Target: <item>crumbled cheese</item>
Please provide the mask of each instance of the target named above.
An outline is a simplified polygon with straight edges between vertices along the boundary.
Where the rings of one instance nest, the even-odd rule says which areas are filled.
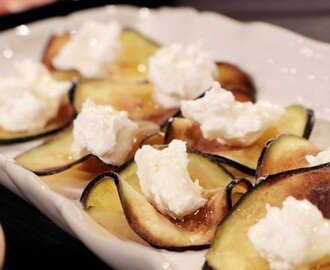
[[[94,21],[86,21],[78,31],[64,47],[53,59],[53,65],[59,69],[74,69],[80,72],[84,77],[95,77],[102,76],[102,65],[105,63],[112,63],[118,56],[121,50],[121,44],[119,38],[122,29],[120,25],[117,21],[111,21],[105,24]]]
[[[266,259],[269,263],[270,269],[275,270],[306,269],[304,267],[330,255],[330,220],[324,218],[318,208],[307,200],[298,200],[290,195],[283,203],[283,208],[271,207],[270,205],[266,205],[267,212],[265,217],[249,229],[248,236],[250,240],[262,258]]]
[[[82,110],[74,121],[73,135],[74,139],[72,146],[72,151],[79,156],[90,153],[97,156],[106,163],[114,165],[121,165],[126,159],[132,147],[135,132],[137,128],[137,124],[130,120],[126,111],[116,111],[113,107],[104,105],[96,105],[92,100],[88,99],[83,104]]]
[[[208,139],[216,139],[218,142],[230,145],[250,145],[258,139],[264,130],[280,118],[284,113],[284,109],[278,106],[265,102],[260,101],[254,104],[251,102],[241,102],[235,101],[234,95],[229,91],[222,88],[218,82],[214,82],[211,89],[207,91],[203,97],[195,100],[181,101],[181,110],[184,117],[190,119],[199,123],[204,137]]]
[[[144,195],[150,203],[154,205],[161,213],[180,219],[186,215],[194,212],[205,204],[206,199],[202,197],[202,189],[197,179],[193,182],[189,175],[187,167],[188,165],[188,159],[186,151],[186,146],[185,142],[178,140],[174,140],[164,149],[160,150],[156,149],[149,145],[145,145],[136,152],[135,159],[138,167],[137,174],[139,178],[141,188]]]
[[[155,89],[155,93],[154,97],[156,101],[164,107],[168,108],[175,107],[179,107],[181,99],[192,99],[197,97],[210,87],[217,74],[217,69],[209,54],[201,49],[201,43],[185,46],[178,44],[174,44],[160,48],[153,56],[149,58],[148,70],[148,76]]]
[[[0,76],[0,127],[7,131],[16,132],[25,131],[44,127],[50,119],[56,117],[63,97],[67,94],[72,84],[68,81],[64,81],[60,82],[53,79],[45,66],[40,62],[34,61],[31,59],[24,59],[13,63],[13,72],[10,76],[4,77]]]
[[[316,156],[310,155],[306,155],[305,158],[309,164],[310,166],[314,166],[325,163],[330,162],[330,147],[329,149],[319,152]]]

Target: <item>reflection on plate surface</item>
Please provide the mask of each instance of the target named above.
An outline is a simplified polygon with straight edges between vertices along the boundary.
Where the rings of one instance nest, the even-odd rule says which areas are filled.
[[[51,33],[77,29],[82,21],[87,19],[107,20],[114,17],[124,25],[135,29],[163,44],[178,42],[186,44],[202,40],[205,49],[209,50],[215,60],[225,61],[236,64],[248,72],[254,80],[258,91],[258,100],[264,99],[283,106],[299,103],[314,109],[317,120],[317,124],[311,139],[323,148],[330,145],[324,138],[323,134],[330,129],[330,107],[328,107],[330,83],[329,71],[330,61],[330,45],[309,39],[289,31],[263,23],[241,23],[221,15],[209,12],[201,13],[189,8],[162,8],[156,10],[126,6],[109,6],[79,12],[63,18],[54,18],[27,25],[22,25],[0,34],[0,73],[7,74],[6,65],[17,59],[25,57],[40,59],[47,40]],[[88,246],[94,253],[111,266],[120,269],[201,269],[204,262],[204,251],[179,253],[163,251],[117,239],[94,222],[85,214],[77,199],[71,200],[60,194],[53,192],[35,175],[19,167],[8,158],[37,143],[1,147],[1,152],[7,156],[0,156],[0,181],[5,186],[34,205],[62,228],[75,236]],[[62,194],[69,192],[79,194],[80,190],[69,191],[63,189]]]

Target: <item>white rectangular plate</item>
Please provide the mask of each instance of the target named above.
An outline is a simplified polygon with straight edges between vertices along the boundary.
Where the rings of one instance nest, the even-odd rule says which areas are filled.
[[[258,92],[257,100],[266,100],[283,106],[299,103],[314,110],[317,120],[311,139],[324,149],[330,145],[325,134],[329,134],[330,108],[328,104],[330,100],[330,45],[306,38],[290,31],[260,22],[242,23],[212,12],[199,12],[190,8],[171,8],[151,9],[126,6],[108,6],[75,13],[69,16],[49,19],[26,25],[19,26],[0,34],[0,73],[7,74],[6,66],[14,60],[26,57],[40,59],[48,39],[52,33],[65,30],[77,29],[84,20],[88,19],[104,21],[111,19],[117,19],[125,26],[131,27],[152,38],[162,44],[167,44],[175,42],[186,44],[193,42],[202,41],[205,49],[210,52],[214,60],[225,61],[238,65],[252,76]],[[12,160],[15,155],[36,144],[29,143],[0,148],[0,182],[9,189],[32,204],[62,228],[79,239],[106,263],[117,269],[201,269],[205,261],[204,256],[206,251],[178,253],[159,250],[116,238],[95,223],[83,210],[77,198],[67,197],[65,192],[59,194],[51,190],[34,174],[16,165]]]

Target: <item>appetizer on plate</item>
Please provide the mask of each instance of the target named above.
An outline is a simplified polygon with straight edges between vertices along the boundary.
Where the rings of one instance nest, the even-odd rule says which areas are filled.
[[[24,74],[24,85],[31,85],[29,98],[42,99],[53,111],[40,126],[2,132],[4,142],[16,142],[39,137],[57,131],[62,131],[40,145],[17,156],[15,162],[35,173],[53,190],[70,199],[79,201],[91,218],[117,237],[144,245],[172,251],[200,250],[210,248],[206,255],[205,269],[280,269],[276,264],[321,269],[329,267],[329,245],[322,240],[322,235],[329,237],[329,163],[310,166],[313,156],[323,152],[308,140],[314,127],[314,111],[298,103],[283,108],[269,102],[257,100],[256,90],[250,76],[238,67],[226,62],[216,62],[202,47],[202,43],[160,45],[133,29],[123,29],[116,20],[105,23],[86,21],[79,30],[52,35],[45,49],[42,61],[45,66],[39,66]],[[324,234],[313,234],[321,250],[304,254],[300,257],[287,258],[259,239],[265,237],[275,244],[282,241],[271,237],[265,226],[270,222],[273,227],[272,213],[295,212],[299,221],[300,208],[309,208],[316,223],[305,227],[318,226]],[[39,103],[32,103],[40,108],[35,117],[48,114]],[[21,86],[0,78],[8,86],[20,90]],[[2,107],[9,111],[9,104],[18,105],[12,99]],[[64,90],[65,86],[75,86],[74,91]],[[288,255],[295,248],[287,245]],[[42,71],[42,77],[35,79],[37,72]],[[49,101],[48,96],[55,97],[57,101]],[[306,236],[306,248],[311,245]],[[55,83],[63,88],[56,90]],[[7,140],[7,132],[13,137]]]

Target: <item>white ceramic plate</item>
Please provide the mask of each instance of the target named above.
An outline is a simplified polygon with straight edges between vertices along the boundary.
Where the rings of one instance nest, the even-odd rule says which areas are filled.
[[[132,27],[162,44],[177,42],[185,44],[202,40],[204,44],[204,49],[209,50],[215,60],[227,61],[238,65],[252,76],[258,90],[258,99],[264,99],[283,106],[298,103],[314,109],[318,121],[311,137],[322,149],[330,145],[325,134],[329,134],[330,108],[328,104],[330,100],[330,45],[308,39],[292,32],[260,22],[240,23],[219,14],[208,12],[201,13],[189,8],[163,8],[155,10],[125,6],[109,6],[79,12],[66,17],[49,19],[28,25],[23,25],[0,34],[0,72],[4,74],[9,71],[6,67],[12,61],[23,57],[40,58],[48,38],[54,32],[78,28],[82,20],[91,19],[105,21],[111,18],[117,19],[125,26]],[[34,145],[30,143],[0,148],[0,180],[3,185],[35,206],[62,228],[79,239],[105,262],[117,269],[202,269],[205,251],[179,253],[163,251],[118,239],[99,226],[85,214],[78,201],[81,190],[59,189],[59,193],[53,191],[48,187],[34,174],[16,165],[12,159],[16,154]]]

